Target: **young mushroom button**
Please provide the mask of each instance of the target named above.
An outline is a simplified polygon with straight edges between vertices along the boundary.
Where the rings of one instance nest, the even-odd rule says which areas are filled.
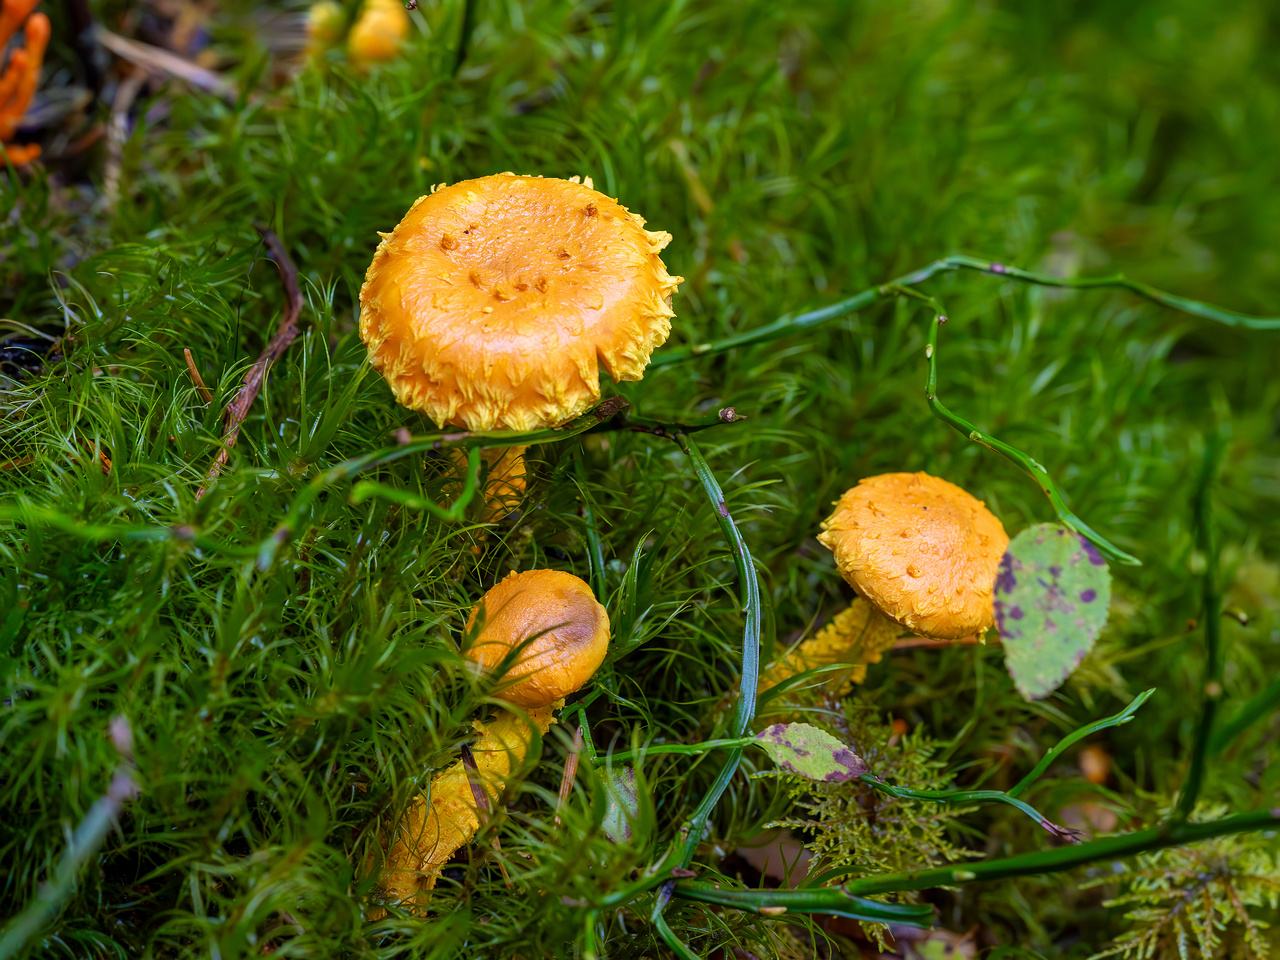
[[[833,552],[838,569],[849,584],[885,616],[926,638],[957,639],[989,629],[994,625],[993,590],[998,564],[1010,542],[1000,522],[980,501],[950,482],[921,472],[884,474],[863,480],[841,497],[818,539]]]
[[[669,275],[659,254],[672,238],[669,233],[644,230],[644,220],[585,182],[504,173],[444,186],[418,199],[396,228],[382,237],[361,289],[360,331],[373,365],[383,374],[400,404],[428,415],[438,426],[454,425],[477,431],[527,431],[554,426],[584,413],[600,396],[599,367],[617,381],[640,380],[653,351],[669,337],[672,297],[681,278]],[[487,498],[508,501],[524,488],[523,463],[494,451],[489,466],[505,474],[506,488]]]
[[[474,637],[465,655],[492,672],[507,664],[503,677],[511,683],[496,690],[493,696],[527,709],[547,706],[577,690],[596,672],[607,652],[609,629],[608,614],[584,581],[570,574],[550,569],[511,574],[487,593],[468,619],[467,633]]]
[[[525,760],[535,728],[544,735],[554,721],[553,711],[596,672],[608,650],[609,622],[605,609],[597,602],[588,585],[573,575],[549,569],[510,574],[486,594],[472,612],[465,632],[472,641],[465,654],[501,683],[493,696],[524,709],[528,719],[503,709],[490,723],[474,723],[480,737],[471,745],[476,767],[471,776],[460,761],[433,777],[429,791],[419,795],[406,811],[389,846],[382,885],[387,898],[414,912],[424,912],[441,870],[459,848],[472,840],[481,825],[470,777],[475,776],[491,807],[497,804],[512,774]]]

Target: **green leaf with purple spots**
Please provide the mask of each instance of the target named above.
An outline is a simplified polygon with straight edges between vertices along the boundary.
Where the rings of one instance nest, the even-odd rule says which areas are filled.
[[[818,728],[804,723],[779,724],[766,728],[756,736],[756,741],[770,756],[779,768],[812,780],[834,782],[854,779],[868,772],[867,764],[849,749],[845,744]]]
[[[1061,525],[1046,523],[1027,528],[1014,538],[1001,561],[995,584],[994,607],[1008,669],[1022,695],[1029,700],[1040,699],[1053,691],[1071,674],[1091,648],[1107,619],[1112,585],[1107,564],[1092,543]]]

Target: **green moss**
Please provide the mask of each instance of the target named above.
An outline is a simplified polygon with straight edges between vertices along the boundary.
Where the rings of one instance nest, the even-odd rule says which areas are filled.
[[[469,606],[508,569],[555,566],[602,583],[618,635],[588,714],[599,749],[724,736],[743,627],[731,559],[689,464],[669,440],[623,431],[541,446],[522,515],[484,530],[373,500],[353,506],[344,480],[298,510],[292,535],[263,566],[258,553],[323,469],[433,427],[394,403],[355,336],[355,296],[376,241],[431,184],[509,169],[552,176],[582,174],[675,238],[665,258],[682,285],[671,345],[703,342],[849,295],[952,251],[1068,274],[1121,270],[1158,286],[1242,310],[1273,314],[1280,270],[1276,26],[1265,3],[790,5],[758,2],[585,5],[482,4],[466,65],[451,79],[459,6],[426,4],[408,57],[362,78],[335,61],[273,90],[262,87],[264,33],[233,7],[215,30],[244,94],[236,103],[166,90],[167,117],[132,132],[115,213],[91,212],[51,180],[0,175],[4,315],[65,339],[40,373],[0,380],[0,585],[0,915],[29,902],[120,762],[105,729],[120,712],[132,723],[140,794],[30,956],[571,956],[655,956],[651,896],[592,912],[673,841],[718,772],[717,757],[655,757],[642,770],[640,816],[631,840],[615,845],[601,830],[603,792],[585,769],[556,827],[552,813],[568,737],[559,728],[496,830],[511,889],[482,841],[437,893],[435,921],[360,918],[380,828],[454,755],[483,703],[456,654]],[[1117,608],[1086,672],[1048,701],[1022,702],[993,647],[903,651],[871,669],[862,700],[939,744],[937,778],[1007,788],[1065,731],[1114,710],[1137,689],[1159,687],[1140,720],[1101,738],[1116,762],[1108,802],[1135,821],[1166,805],[1183,776],[1202,671],[1190,504],[1202,433],[1220,423],[1231,435],[1216,508],[1251,623],[1225,622],[1227,713],[1280,669],[1275,604],[1250,586],[1280,555],[1279,344],[1110,293],[1063,293],[960,274],[932,282],[951,312],[941,348],[941,392],[952,409],[1044,462],[1082,518],[1144,563],[1116,571]],[[931,417],[924,398],[926,311],[902,302],[870,309],[800,336],[667,367],[617,389],[641,416],[688,421],[730,404],[751,419],[698,437],[757,561],[765,598],[765,655],[844,603],[840,577],[812,535],[841,490],[875,471],[929,469],[983,497],[1012,533],[1053,514],[1034,484]],[[1103,948],[1128,927],[1099,893],[1026,880],[938,895],[946,924],[1063,957]],[[222,476],[197,500],[221,436],[223,408],[275,327],[284,295],[253,224],[279,233],[303,276],[303,333],[273,370]],[[788,787],[746,765],[718,806],[697,858],[705,868],[790,809]],[[1205,798],[1238,811],[1275,802],[1274,727],[1263,725],[1213,762]],[[680,902],[666,914],[675,932],[702,953],[731,941],[763,957],[794,949],[765,920]],[[961,817],[946,843],[994,856],[1040,847],[1045,834],[1011,809],[988,805]],[[432,457],[413,454],[366,477],[444,503],[454,476]],[[1027,798],[1048,814],[1098,792],[1064,761]],[[590,499],[604,565],[593,572],[583,502]],[[186,369],[187,348],[216,399],[203,403]],[[859,871],[890,867],[868,854]]]

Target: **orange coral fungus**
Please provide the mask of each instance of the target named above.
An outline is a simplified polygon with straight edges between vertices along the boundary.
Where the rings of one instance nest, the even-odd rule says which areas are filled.
[[[383,373],[400,403],[427,414],[439,425],[461,425],[474,430],[532,430],[562,422],[584,412],[600,395],[598,367],[602,365],[615,381],[640,380],[653,350],[667,339],[673,314],[668,302],[681,278],[670,277],[659,255],[671,235],[644,230],[642,219],[586,183],[505,173],[442,187],[417,201],[392,233],[384,234],[361,289],[360,329],[373,365]]]
[[[927,638],[955,639],[987,630],[994,624],[993,591],[997,567],[1009,541],[1000,521],[980,501],[950,482],[922,473],[890,473],[864,479],[842,496],[818,539],[832,551],[841,574],[859,592],[888,617]]]
[[[51,32],[50,20],[42,13],[31,13],[38,0],[4,0],[0,12],[0,50],[4,47],[25,19],[25,47],[14,51],[0,79],[0,145],[10,162],[16,165],[29,162],[40,155],[40,145],[9,145],[36,89],[45,51]]]

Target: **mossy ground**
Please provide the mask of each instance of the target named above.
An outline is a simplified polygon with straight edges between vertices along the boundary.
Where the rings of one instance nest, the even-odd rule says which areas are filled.
[[[556,729],[499,834],[513,889],[481,853],[437,894],[436,920],[361,920],[378,831],[455,751],[482,705],[455,652],[468,609],[507,570],[551,566],[590,576],[584,500],[598,519],[611,617],[624,624],[589,714],[600,747],[717,736],[736,676],[742,625],[730,557],[687,460],[667,439],[619,432],[535,448],[536,475],[519,519],[484,529],[373,501],[352,505],[346,483],[319,496],[268,565],[255,554],[321,470],[432,425],[395,405],[355,335],[356,292],[377,240],[430,185],[501,171],[583,176],[675,237],[664,258],[683,277],[671,344],[697,343],[848,295],[955,251],[1069,275],[1122,271],[1168,290],[1258,314],[1280,313],[1280,20],[1266,2],[1012,3],[484,3],[461,73],[451,78],[460,7],[425,3],[404,59],[359,76],[338,57],[274,88],[261,10],[224,8],[215,36],[243,93],[234,102],[167,89],[146,104],[124,150],[119,202],[109,211],[91,187],[10,172],[0,185],[5,316],[64,338],[60,360],[0,386],[0,489],[5,509],[38,505],[1,534],[0,915],[27,903],[119,763],[106,723],[120,713],[133,725],[140,795],[30,956],[575,956],[593,922],[605,956],[660,955],[643,897],[629,911],[586,912],[671,841],[716,774],[716,758],[653,757],[641,772],[641,817],[631,841],[616,845],[599,830],[599,786],[585,774],[558,827],[551,820],[568,737]],[[1080,673],[1051,699],[1029,705],[1016,694],[996,646],[904,651],[873,667],[859,696],[937,742],[958,783],[1012,784],[1058,736],[1156,686],[1138,721],[1099,738],[1115,761],[1109,797],[1124,823],[1150,822],[1184,775],[1203,669],[1190,498],[1206,431],[1230,434],[1216,499],[1231,607],[1251,618],[1225,624],[1227,708],[1257,693],[1279,668],[1280,339],[1191,319],[1117,293],[1064,294],[971,274],[930,282],[948,306],[940,391],[953,409],[1044,462],[1081,516],[1144,563],[1116,573],[1112,621]],[[698,437],[760,566],[768,651],[839,608],[848,594],[814,535],[831,501],[861,476],[926,469],[983,497],[1012,533],[1053,513],[1024,475],[931,417],[924,399],[926,312],[904,303],[875,308],[795,337],[670,366],[617,389],[643,417],[686,421],[731,405],[751,419]],[[1087,957],[1129,928],[1081,873],[934,894],[943,925],[1052,957]],[[253,225],[278,232],[304,279],[303,334],[273,370],[221,479],[196,500],[220,438],[223,407],[274,328],[284,295]],[[1274,717],[1212,763],[1205,799],[1236,811],[1277,803]],[[706,871],[790,807],[785,784],[750,778],[752,757],[717,809],[698,860]],[[762,957],[780,949],[769,919],[676,902],[667,914],[675,931],[704,955],[731,942]],[[951,840],[992,857],[1048,844],[1045,834],[1008,807],[985,807],[956,821]],[[382,469],[378,479],[443,501],[454,476],[437,461],[414,456]],[[1027,797],[1050,815],[1097,792],[1066,762]],[[192,527],[202,544],[120,538],[115,527]],[[215,396],[203,403],[186,369],[186,347]],[[849,940],[818,938],[822,955],[852,955]],[[643,563],[639,590],[622,590],[625,570]]]

